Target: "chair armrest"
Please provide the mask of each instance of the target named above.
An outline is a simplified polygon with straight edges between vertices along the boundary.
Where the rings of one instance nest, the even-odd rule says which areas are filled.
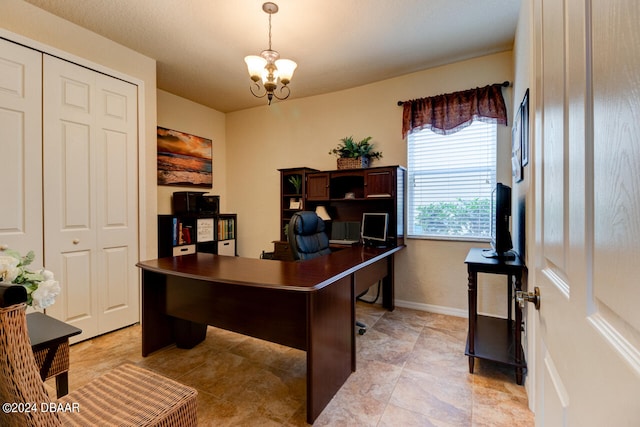
[[[4,284],[0,283],[0,307],[8,307],[12,305],[22,303],[27,301],[27,295],[26,290],[23,286],[19,285],[9,284]]]

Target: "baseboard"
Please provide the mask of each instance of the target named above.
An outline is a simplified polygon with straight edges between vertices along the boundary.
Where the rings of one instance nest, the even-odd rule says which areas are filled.
[[[413,309],[428,312],[447,315],[464,318],[468,318],[468,311],[465,309],[461,309],[443,306],[428,304],[418,303],[410,301],[400,300],[396,299],[394,304],[398,307]],[[482,315],[506,319],[506,316],[489,313],[480,312],[477,314]],[[381,305],[381,302],[376,304]]]
[[[400,300],[396,299],[394,304],[399,307],[408,308],[423,311],[460,317],[464,318],[468,318],[468,311],[465,309],[460,309],[448,307],[429,304],[418,303],[409,301]]]

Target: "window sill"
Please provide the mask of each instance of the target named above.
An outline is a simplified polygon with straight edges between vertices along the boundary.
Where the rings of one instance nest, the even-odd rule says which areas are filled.
[[[407,235],[405,238],[415,240],[422,240],[445,241],[470,242],[475,242],[490,243],[492,239],[488,238],[477,238],[458,236],[435,236],[413,235]]]

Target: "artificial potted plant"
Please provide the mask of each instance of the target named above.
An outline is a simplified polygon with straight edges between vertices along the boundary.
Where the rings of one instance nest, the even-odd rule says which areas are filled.
[[[302,182],[301,177],[300,175],[291,175],[288,180],[290,184],[294,187],[295,191],[295,194],[301,194],[301,186]]]
[[[302,195],[301,190],[302,180],[300,175],[293,175],[288,178],[289,183],[293,186],[295,191],[294,195]],[[290,199],[290,204],[289,209],[300,209],[301,205],[300,198],[295,197]]]
[[[369,141],[373,138],[369,136],[357,142],[352,138],[354,137],[350,136],[341,139],[337,147],[328,152],[338,157],[337,166],[338,169],[364,168],[368,167],[372,159],[378,159],[382,158],[382,153],[378,151],[373,151],[373,145]]]

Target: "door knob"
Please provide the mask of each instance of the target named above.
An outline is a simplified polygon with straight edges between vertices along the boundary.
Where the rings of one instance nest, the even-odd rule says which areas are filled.
[[[516,299],[521,309],[524,309],[525,303],[526,301],[533,303],[536,309],[539,310],[540,306],[540,291],[538,287],[534,287],[534,292],[516,291]]]

